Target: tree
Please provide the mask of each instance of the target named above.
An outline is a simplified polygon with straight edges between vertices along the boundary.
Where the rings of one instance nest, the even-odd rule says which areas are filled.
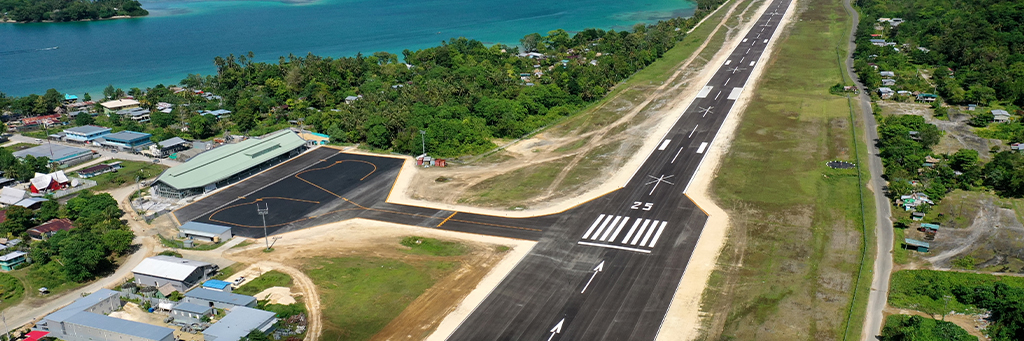
[[[254,329],[239,341],[274,341],[269,336],[262,332],[257,329]]]
[[[211,122],[206,115],[194,115],[189,121],[189,131],[192,135],[194,137],[198,139],[206,138],[213,135],[214,131]]]
[[[0,223],[0,235],[5,236],[9,234],[17,236],[21,235],[28,229],[34,225],[32,219],[34,215],[33,210],[18,206],[10,206],[6,211],[6,220],[2,223]]]
[[[528,52],[533,51],[537,51],[538,44],[543,40],[542,36],[538,33],[532,33],[523,37],[520,41],[523,47],[524,51]]]
[[[968,122],[969,125],[977,127],[987,127],[994,119],[994,115],[989,112],[984,112],[973,116]]]
[[[101,238],[104,246],[109,253],[121,255],[128,251],[135,236],[132,231],[121,229],[106,232]]]
[[[94,118],[90,114],[86,113],[79,113],[79,114],[75,116],[75,124],[81,126],[94,124],[95,122]]]
[[[114,89],[113,85],[108,85],[105,89],[104,87],[103,94],[105,99],[114,99],[115,91],[115,87]]]
[[[92,98],[90,94],[88,93],[84,93],[83,98],[84,101],[89,102],[87,101],[92,101]]]
[[[60,203],[54,200],[49,200],[43,202],[40,207],[35,213],[35,221],[41,224],[53,219],[59,218],[60,210]]]
[[[67,238],[63,238],[58,245],[58,254],[63,264],[63,271],[67,279],[76,282],[81,282],[95,277],[95,273],[105,256],[103,248],[103,244],[96,235],[85,229],[76,229],[69,231]]]

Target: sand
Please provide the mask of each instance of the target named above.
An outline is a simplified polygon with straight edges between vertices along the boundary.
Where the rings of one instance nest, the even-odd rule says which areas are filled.
[[[295,294],[291,292],[290,288],[286,287],[275,286],[266,289],[253,296],[260,300],[269,300],[269,304],[277,304],[288,305],[296,303]]]
[[[790,24],[797,7],[795,0],[781,20],[780,28],[776,30],[760,62],[756,64],[741,96],[737,101],[712,143],[708,153],[688,187],[685,194],[707,213],[709,217],[680,283],[659,334],[658,340],[693,340],[699,338],[702,316],[700,309],[701,298],[725,241],[729,225],[729,218],[725,211],[716,205],[710,194],[710,186],[722,159],[728,150],[743,112],[750,101],[752,94],[768,60],[771,56],[780,37]],[[740,43],[742,35],[736,35],[724,53],[719,53],[710,65],[721,65],[731,50]],[[770,3],[766,1],[757,12],[756,19],[765,11]],[[744,33],[754,24],[750,21],[739,31]]]

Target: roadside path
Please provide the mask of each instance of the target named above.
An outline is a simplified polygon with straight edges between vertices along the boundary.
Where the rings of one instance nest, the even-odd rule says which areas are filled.
[[[851,0],[844,0],[843,5],[850,15],[853,21],[849,39],[849,54],[846,61],[848,75],[860,91],[858,96],[865,125],[865,133],[869,153],[868,160],[868,165],[870,172],[869,189],[874,193],[876,216],[876,253],[871,288],[868,299],[867,311],[861,337],[863,341],[876,340],[875,336],[880,333],[883,321],[883,311],[886,306],[889,284],[893,263],[892,255],[893,241],[893,227],[890,219],[891,213],[889,202],[884,191],[886,184],[885,180],[881,177],[884,172],[876,143],[878,139],[877,130],[877,123],[872,113],[868,91],[856,76],[853,67],[853,53],[856,47],[854,41],[860,14],[851,5]]]

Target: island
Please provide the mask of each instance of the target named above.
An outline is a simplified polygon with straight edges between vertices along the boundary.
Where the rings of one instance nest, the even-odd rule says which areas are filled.
[[[138,0],[98,0],[94,1],[84,0],[56,1],[12,0],[0,0],[0,22],[59,22],[82,21],[136,17],[149,15],[148,11],[142,8]]]

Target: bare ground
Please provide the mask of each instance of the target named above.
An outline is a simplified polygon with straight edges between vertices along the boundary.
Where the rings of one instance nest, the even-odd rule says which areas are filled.
[[[983,160],[991,160],[990,149],[994,146],[1003,147],[1003,142],[997,139],[988,139],[977,136],[967,122],[972,116],[963,113],[955,107],[949,107],[949,120],[943,120],[935,118],[931,106],[927,104],[886,101],[877,101],[878,105],[882,108],[884,114],[897,115],[909,115],[924,116],[926,123],[936,125],[941,131],[945,132],[940,141],[933,149],[935,153],[946,154],[952,154],[961,149],[972,149],[979,152],[979,157]]]

